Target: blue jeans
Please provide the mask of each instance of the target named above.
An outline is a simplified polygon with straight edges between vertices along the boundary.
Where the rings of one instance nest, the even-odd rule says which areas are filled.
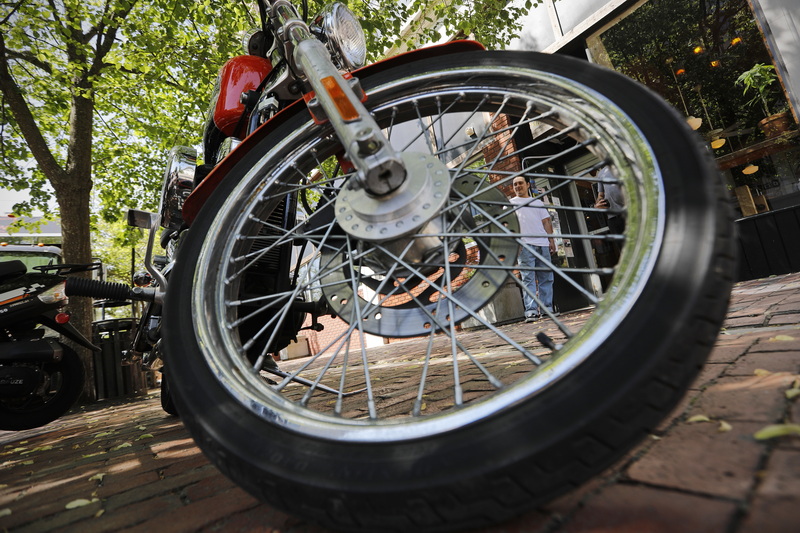
[[[520,270],[523,284],[528,288],[532,294],[537,294],[537,284],[538,286],[538,298],[544,306],[551,310],[553,307],[553,288],[554,276],[553,271],[546,267],[543,261],[535,256],[527,248],[520,248],[519,259],[519,265],[529,267],[543,267],[549,269],[545,270]],[[526,317],[541,313],[539,306],[527,291],[523,291],[523,299]],[[543,258],[549,258],[550,255],[548,246],[529,246],[538,252]]]

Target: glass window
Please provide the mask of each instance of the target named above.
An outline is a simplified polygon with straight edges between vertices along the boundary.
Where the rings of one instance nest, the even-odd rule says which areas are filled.
[[[572,30],[582,22],[588,18],[594,13],[604,7],[610,0],[571,0],[567,1],[557,1],[553,3],[556,9],[563,33],[565,34]]]
[[[800,151],[797,147],[797,134],[788,103],[747,0],[650,0],[613,26],[587,40],[593,60],[607,65],[649,86],[673,105],[708,142],[738,201],[743,216],[800,203]],[[746,89],[745,83],[750,78],[756,86]],[[758,86],[758,80],[766,80],[766,85]]]

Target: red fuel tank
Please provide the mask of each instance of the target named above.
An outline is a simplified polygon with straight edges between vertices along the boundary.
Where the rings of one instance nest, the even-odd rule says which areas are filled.
[[[256,89],[263,79],[272,69],[271,61],[260,56],[244,55],[235,57],[226,62],[220,72],[214,97],[216,101],[213,108],[213,121],[217,128],[222,131],[225,136],[234,136],[234,131],[244,109],[244,105],[240,103],[240,95],[246,91]]]

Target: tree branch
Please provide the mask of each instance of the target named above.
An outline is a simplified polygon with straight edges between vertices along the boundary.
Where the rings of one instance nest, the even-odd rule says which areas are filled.
[[[97,28],[97,43],[95,53],[95,57],[90,68],[90,75],[97,75],[107,65],[103,60],[113,46],[116,39],[116,35],[120,25],[119,22],[125,19],[133,9],[138,0],[133,0],[120,6],[109,16],[108,21],[113,24],[106,30],[105,25],[102,21],[106,19],[105,14],[109,4],[107,3],[100,23]]]
[[[19,0],[10,11],[6,17],[1,20],[0,21],[0,26],[5,26],[11,17],[16,13],[19,8],[24,2],[26,0]]]
[[[31,111],[10,71],[5,40],[0,31],[0,88],[6,101],[14,116],[18,127],[35,159],[48,179],[57,181],[63,179],[65,173],[63,168],[58,164],[41,132]]]
[[[27,62],[45,71],[46,73],[51,74],[53,70],[49,63],[41,61],[32,54],[25,52],[18,52],[10,49],[6,49],[6,55],[7,59],[15,59]]]

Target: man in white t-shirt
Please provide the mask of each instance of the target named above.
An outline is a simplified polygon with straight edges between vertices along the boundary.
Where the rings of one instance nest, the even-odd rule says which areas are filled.
[[[513,204],[520,207],[515,211],[520,224],[521,244],[518,261],[523,283],[526,288],[523,292],[526,322],[534,321],[541,317],[542,312],[533,296],[538,294],[538,298],[542,305],[552,311],[554,274],[551,268],[544,263],[543,259],[549,262],[550,254],[556,251],[555,241],[552,235],[553,229],[549,213],[540,199],[533,199],[530,193],[530,185],[524,177],[518,175],[512,183],[516,196],[508,200]]]
[[[608,220],[608,226],[611,233],[616,234],[620,234],[624,233],[625,224],[624,215],[620,214],[624,211],[626,203],[622,188],[616,183],[614,183],[614,177],[609,168],[605,166],[597,173],[597,177],[603,179],[597,185],[598,196],[595,207],[602,209],[609,209]]]

